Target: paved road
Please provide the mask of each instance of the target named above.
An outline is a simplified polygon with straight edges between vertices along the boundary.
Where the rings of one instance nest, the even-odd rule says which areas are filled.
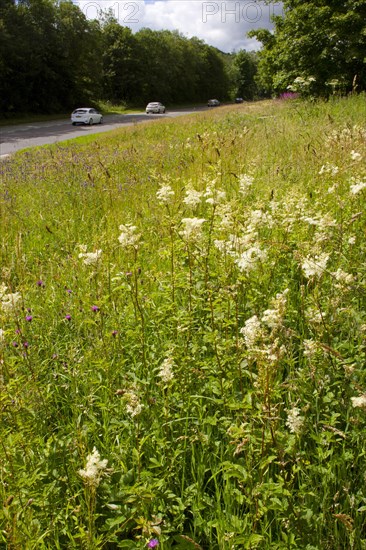
[[[206,109],[200,107],[196,109],[174,111],[170,111],[163,115],[147,115],[142,113],[123,115],[108,115],[104,117],[104,121],[102,125],[85,126],[72,126],[70,120],[60,120],[8,126],[0,126],[0,158],[28,147],[51,144],[89,134],[94,134],[111,130],[123,126],[131,125],[166,117],[175,117]]]

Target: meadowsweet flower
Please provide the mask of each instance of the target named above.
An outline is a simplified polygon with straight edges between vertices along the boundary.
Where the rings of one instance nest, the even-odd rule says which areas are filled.
[[[98,486],[106,468],[108,460],[100,460],[100,454],[94,446],[92,453],[87,456],[87,460],[85,469],[80,469],[79,474],[84,480],[87,485],[94,487],[98,487]]]
[[[173,359],[170,357],[165,359],[160,367],[160,369],[158,375],[162,380],[163,382],[167,383],[171,381],[174,377],[173,367],[174,363]]]
[[[240,333],[243,335],[245,343],[248,349],[252,349],[256,343],[260,338],[262,334],[262,330],[260,321],[256,315],[255,315],[245,321],[245,326],[240,329]]]
[[[15,310],[17,306],[21,299],[21,294],[18,292],[14,292],[16,293],[4,294],[1,297],[1,306],[3,310],[3,311],[8,312]]]
[[[353,184],[351,184],[350,189],[351,194],[355,195],[366,189],[366,181],[357,180],[354,178],[352,178]]]
[[[287,418],[286,425],[289,429],[291,433],[298,434],[301,430],[303,426],[304,422],[304,418],[300,416],[300,411],[297,407],[293,407],[289,412],[288,410],[288,416]]]
[[[304,339],[303,342],[304,352],[304,356],[310,359],[317,353],[318,347],[318,343],[311,339]]]
[[[171,201],[170,200],[174,195],[175,194],[170,185],[164,185],[160,187],[156,194],[159,203],[163,204],[167,204]]]
[[[143,407],[135,393],[131,391],[132,392],[127,392],[123,395],[127,403],[126,405],[126,409],[128,413],[129,414],[133,417],[138,416],[141,412]]]
[[[127,247],[132,246],[136,248],[138,245],[142,234],[136,233],[137,227],[130,224],[120,225],[119,228],[122,231],[118,239],[122,247]]]
[[[187,206],[195,207],[199,204],[200,204],[202,196],[203,193],[196,190],[190,185],[188,185],[186,189],[186,195],[183,201]]]
[[[348,239],[348,244],[355,244],[356,240],[356,236],[350,236]]]
[[[218,189],[215,189],[212,184],[208,184],[204,193],[204,197],[206,198],[206,203],[209,204],[214,205],[218,204],[226,199],[226,192]]]
[[[249,272],[256,267],[259,262],[264,261],[267,257],[267,252],[261,249],[259,245],[248,248],[246,251],[245,251],[237,258],[236,263],[241,271],[245,272]]]
[[[243,174],[239,176],[239,191],[242,195],[246,195],[250,189],[253,185],[254,181],[253,177],[247,174]]]
[[[322,166],[318,173],[320,174],[318,175],[326,174],[330,174],[328,175],[334,176],[339,172],[339,168],[336,166],[329,163],[326,163],[326,164]]]
[[[362,155],[359,153],[353,150],[352,150],[350,154],[351,155],[351,159],[358,162],[359,161],[362,159]]]
[[[98,250],[95,252],[89,252],[91,253],[83,252],[79,253],[79,258],[82,258],[85,265],[93,265],[97,264],[102,254],[102,250]]]
[[[196,218],[183,218],[182,223],[184,226],[184,230],[180,231],[180,235],[184,238],[188,240],[192,240],[200,237],[202,232],[202,224],[207,220]]]
[[[316,277],[320,277],[324,272],[329,259],[329,254],[324,253],[317,255],[312,257],[309,255],[303,260],[302,264],[302,268],[304,273],[307,278]]]
[[[340,286],[345,285],[349,285],[353,283],[354,281],[354,277],[353,275],[346,272],[339,268],[337,271],[332,273],[332,274],[338,283],[340,283]]]
[[[358,397],[351,397],[352,404],[354,408],[360,408],[366,410],[366,394],[364,394]]]

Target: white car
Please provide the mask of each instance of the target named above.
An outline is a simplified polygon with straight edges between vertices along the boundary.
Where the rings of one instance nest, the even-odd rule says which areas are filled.
[[[147,105],[146,110],[146,114],[152,113],[156,113],[160,114],[161,113],[165,113],[166,109],[164,105],[162,103],[158,102],[151,102]]]
[[[100,124],[103,122],[103,118],[102,114],[97,111],[96,109],[92,108],[79,108],[75,110],[71,115],[71,119],[72,125],[76,125],[78,123],[86,124],[90,125],[95,124]]]
[[[208,100],[208,104],[207,102],[208,107],[213,107],[220,106],[220,102],[216,99],[212,99]]]

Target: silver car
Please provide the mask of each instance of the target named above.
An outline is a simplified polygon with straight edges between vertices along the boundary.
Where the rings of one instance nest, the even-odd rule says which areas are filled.
[[[162,103],[158,102],[151,102],[147,105],[146,110],[146,114],[153,113],[157,114],[164,113],[165,113],[166,109],[164,105]]]
[[[94,124],[100,124],[103,122],[103,118],[102,114],[97,111],[96,109],[92,108],[79,108],[74,110],[71,116],[71,121],[74,126],[78,123],[91,125]]]

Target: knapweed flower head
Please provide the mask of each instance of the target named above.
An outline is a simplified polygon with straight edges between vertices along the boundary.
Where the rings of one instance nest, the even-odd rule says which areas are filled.
[[[322,253],[317,255],[312,256],[308,255],[302,262],[302,269],[304,273],[307,278],[320,277],[324,272],[326,268],[327,264],[329,260],[329,254]]]
[[[363,395],[356,397],[351,397],[351,401],[354,408],[360,408],[364,410],[366,410],[366,394],[363,394]]]
[[[80,252],[79,254],[79,258],[83,259],[83,263],[86,265],[96,265],[98,262],[102,254],[102,250],[98,250],[94,252]]]
[[[152,539],[148,542],[147,547],[150,548],[156,548],[159,544],[159,543],[158,539],[154,539],[156,538]]]
[[[293,407],[292,409],[288,411],[288,416],[287,418],[286,425],[289,429],[291,433],[297,434],[300,433],[304,423],[304,419],[300,415],[300,411],[297,407]]]
[[[187,240],[192,240],[196,239],[200,237],[202,233],[202,224],[207,220],[198,218],[183,218],[182,221],[184,228],[180,233],[183,238]]]
[[[71,315],[67,314],[66,316],[65,314],[65,320],[70,321],[71,321]]]
[[[29,322],[31,322],[33,320],[33,316],[31,315],[27,315],[26,317],[26,321]]]
[[[169,357],[163,361],[163,362],[160,367],[160,369],[158,375],[162,380],[163,382],[167,383],[171,381],[174,377],[173,367],[174,363],[174,362],[173,358]]]
[[[44,287],[45,285],[43,281],[42,280],[38,280],[36,284],[37,284],[38,287]]]
[[[137,228],[131,224],[119,225],[121,233],[118,239],[122,247],[129,247],[131,246],[136,248],[139,243],[142,235],[136,232]]]
[[[97,312],[99,311],[99,307],[95,305],[93,305],[92,307],[91,305],[91,309],[93,312]]]
[[[157,190],[156,196],[160,204],[168,204],[174,196],[175,193],[170,185],[166,184],[167,185],[162,185],[158,191]]]
[[[87,456],[86,466],[85,469],[80,469],[79,474],[83,479],[86,485],[93,487],[98,487],[98,486],[107,466],[108,460],[100,460],[100,454],[94,446],[92,453]]]

